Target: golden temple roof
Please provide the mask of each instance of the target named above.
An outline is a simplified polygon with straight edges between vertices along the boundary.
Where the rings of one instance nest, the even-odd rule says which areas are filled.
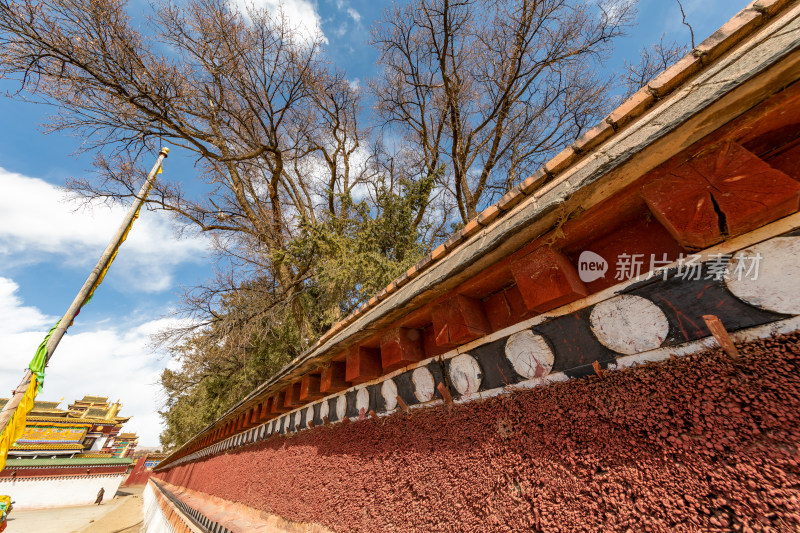
[[[62,410],[58,409],[54,409],[34,407],[30,412],[36,414],[45,415],[49,415],[66,417],[66,412]]]
[[[119,412],[123,404],[119,400],[110,404],[107,397],[86,395],[83,399],[70,404],[68,409],[61,409],[57,407],[63,402],[63,398],[58,401],[46,401],[38,400],[34,402],[34,406],[27,418],[30,425],[54,424],[81,427],[95,425],[122,427],[131,417],[119,416]],[[8,402],[8,398],[0,398],[0,409]]]
[[[102,418],[106,416],[108,409],[100,408],[90,408],[86,410],[86,416],[89,417],[93,417]]]
[[[14,444],[11,448],[12,451],[19,450],[83,450],[83,445],[79,443],[38,443],[36,444]]]
[[[98,423],[91,419],[77,419],[61,417],[30,415],[27,417],[28,425],[33,425],[29,422],[48,422],[65,425],[74,426],[90,426]]]
[[[83,399],[77,401],[83,403],[99,403],[104,404],[108,402],[108,397],[95,396],[85,395]]]
[[[47,422],[60,423],[66,425],[120,425],[127,421],[130,417],[125,418],[121,417],[114,420],[108,420],[101,418],[88,417],[84,418],[72,416],[68,417],[45,416],[34,414],[28,416],[26,420],[37,422]]]
[[[33,409],[58,409],[58,405],[62,402],[60,401],[43,401],[35,400]]]

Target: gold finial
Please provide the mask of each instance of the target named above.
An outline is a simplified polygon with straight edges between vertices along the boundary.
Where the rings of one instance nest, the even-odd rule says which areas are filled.
[[[106,420],[113,420],[116,416],[118,412],[121,405],[118,399],[114,404],[112,404],[105,417]]]
[[[162,147],[160,154],[162,154],[165,156],[163,157],[168,157],[168,156],[170,149],[167,147]]]

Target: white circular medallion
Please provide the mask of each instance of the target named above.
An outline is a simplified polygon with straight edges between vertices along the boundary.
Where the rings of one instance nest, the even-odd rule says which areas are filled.
[[[356,408],[360,413],[363,408],[365,414],[369,411],[369,393],[366,388],[362,388],[358,390],[356,397]]]
[[[783,314],[800,314],[800,241],[800,237],[777,237],[737,252],[729,262],[727,287],[736,297],[756,307]]]
[[[472,394],[478,391],[482,380],[482,375],[480,366],[473,356],[466,354],[462,354],[455,357],[450,361],[449,372],[451,381],[455,389],[462,395]]]
[[[412,372],[412,380],[415,386],[415,395],[420,402],[428,402],[433,398],[435,387],[433,376],[429,370],[425,367],[419,367]]]
[[[345,416],[346,408],[346,399],[344,394],[338,396],[336,404],[336,412],[338,420],[343,420]]]
[[[396,400],[398,393],[396,385],[393,380],[394,379],[389,378],[384,381],[381,387],[381,392],[387,412],[396,408],[397,404],[397,400]]]
[[[320,418],[324,423],[324,418],[329,415],[329,402],[330,401],[326,400],[322,402],[321,401],[320,408],[320,415],[319,413]]]
[[[599,303],[593,309],[590,316],[591,329],[602,344],[614,351],[622,354],[631,355],[654,349],[660,347],[669,333],[669,321],[661,309],[648,299],[632,295],[620,295]]]
[[[554,358],[553,353],[545,339],[529,330],[524,330],[510,336],[506,342],[505,351],[506,357],[519,375],[527,379],[544,377],[552,370]]]

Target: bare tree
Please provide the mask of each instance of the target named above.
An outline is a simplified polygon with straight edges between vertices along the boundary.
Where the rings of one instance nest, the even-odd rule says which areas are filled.
[[[691,48],[694,49],[695,47],[695,40],[693,28],[687,20],[685,11],[682,3],[680,0],[676,0],[680,10],[682,18],[682,24],[686,26],[690,33],[690,38]]]
[[[406,6],[392,8],[373,33],[373,41],[379,50],[382,72],[373,85],[384,124],[401,132],[414,153],[420,174],[442,171],[442,185],[451,194],[463,222],[475,216],[479,208],[525,178],[552,153],[575,139],[586,127],[608,111],[610,80],[597,75],[597,66],[634,16],[633,1],[622,0],[596,3],[573,0],[413,0]]]
[[[253,9],[242,15],[225,0],[193,0],[181,7],[169,3],[158,7],[144,36],[132,26],[123,0],[0,0],[0,77],[20,82],[19,96],[58,106],[59,112],[48,126],[51,131],[70,130],[84,138],[83,149],[106,153],[96,160],[103,179],[77,179],[69,185],[87,198],[117,201],[133,196],[138,178],[136,160],[141,151],[165,142],[196,154],[196,164],[211,193],[204,197],[190,197],[178,182],[159,181],[148,201],[151,207],[167,210],[185,224],[217,235],[220,248],[251,265],[258,263],[259,276],[269,276],[284,303],[291,305],[305,338],[313,337],[299,296],[312,264],[294,262],[286,248],[295,236],[300,220],[314,221],[320,211],[337,215],[336,196],[346,193],[375,174],[361,148],[363,131],[358,128],[359,96],[340,72],[332,72],[320,57],[320,39],[297,36],[282,14]]]
[[[658,42],[648,46],[643,46],[640,50],[640,55],[638,63],[632,63],[625,59],[623,73],[623,87],[625,91],[623,98],[627,98],[661,73],[695,47],[695,41],[693,28],[687,19],[683,4],[680,0],[676,0],[681,14],[682,24],[689,28],[690,46],[686,44],[681,44],[675,41],[665,42],[665,34],[663,34]]]
[[[663,71],[686,54],[689,50],[688,46],[672,42],[665,43],[663,34],[660,41],[652,45],[643,47],[640,51],[640,57],[638,63],[632,63],[625,59],[622,83],[625,91],[624,98],[628,97],[645,85]]]

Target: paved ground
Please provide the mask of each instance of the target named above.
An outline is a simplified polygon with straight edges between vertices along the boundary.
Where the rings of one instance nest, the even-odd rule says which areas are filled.
[[[141,488],[126,488],[117,493],[116,497],[98,506],[96,505],[25,511],[12,511],[5,533],[138,533],[142,525],[142,507]]]

